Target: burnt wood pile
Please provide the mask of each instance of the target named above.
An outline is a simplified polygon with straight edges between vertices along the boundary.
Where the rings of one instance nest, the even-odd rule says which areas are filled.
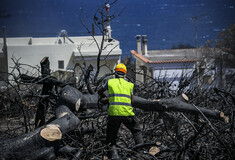
[[[106,137],[105,131],[106,127],[107,110],[108,106],[100,101],[97,91],[101,81],[96,81],[94,86],[89,79],[92,68],[88,67],[84,75],[85,80],[82,86],[78,86],[71,82],[63,82],[52,76],[50,72],[49,61],[46,56],[41,62],[41,76],[33,76],[21,73],[14,78],[15,84],[10,86],[9,89],[0,93],[1,122],[20,117],[20,126],[13,129],[2,125],[0,132],[0,159],[103,159],[107,159],[107,147],[105,143]],[[193,89],[185,93],[177,93],[173,95],[166,94],[165,90],[158,90],[154,91],[149,87],[145,87],[146,94],[144,96],[140,85],[135,84],[135,94],[133,106],[137,116],[140,121],[145,143],[136,145],[129,131],[122,125],[119,131],[116,149],[119,155],[123,159],[221,159],[235,159],[234,113],[235,111],[235,97],[227,90],[215,88],[211,89]]]

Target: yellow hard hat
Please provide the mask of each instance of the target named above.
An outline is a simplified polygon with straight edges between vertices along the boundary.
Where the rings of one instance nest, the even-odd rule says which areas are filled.
[[[121,63],[117,65],[116,64],[115,71],[119,71],[124,73],[125,75],[127,71],[126,66],[122,63]]]

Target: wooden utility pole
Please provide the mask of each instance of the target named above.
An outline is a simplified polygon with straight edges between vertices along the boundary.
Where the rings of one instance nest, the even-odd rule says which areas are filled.
[[[198,27],[197,22],[198,18],[202,17],[207,15],[208,14],[203,14],[198,16],[192,17],[190,17],[192,18],[190,19],[195,21],[195,47],[198,48]]]
[[[197,23],[198,17],[191,17],[191,20],[195,20],[195,47],[198,48],[198,40],[197,27]]]

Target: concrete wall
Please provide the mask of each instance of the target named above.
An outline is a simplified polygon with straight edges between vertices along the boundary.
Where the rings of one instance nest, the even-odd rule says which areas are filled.
[[[64,63],[65,69],[72,69],[73,67],[71,63],[68,62],[72,62],[74,58],[72,56],[74,45],[54,45],[40,46],[36,45],[38,46],[8,46],[8,63],[9,67],[13,67],[14,63],[11,58],[15,57],[17,59],[21,58],[20,59],[20,63],[31,65],[33,66],[38,65],[40,66],[40,62],[45,56],[49,57],[50,65],[51,70],[54,71],[58,70],[58,61],[63,59]],[[11,68],[9,68],[9,72],[11,72]]]
[[[176,49],[172,50],[158,50],[148,51],[148,54],[152,61],[158,60],[156,61],[167,60],[175,60],[190,59],[199,60],[202,56],[202,51],[199,49]]]
[[[136,75],[136,82],[140,81],[138,82],[146,83],[148,78],[146,77],[149,76],[155,78],[159,77],[167,76],[168,79],[170,79],[176,75],[177,74],[173,72],[177,70],[178,70],[182,73],[183,72],[185,73],[190,71],[190,72],[194,71],[196,66],[195,63],[196,62],[178,63],[159,63],[147,64],[142,61],[141,61],[138,59],[136,59],[136,72],[142,73]],[[157,73],[161,75],[156,75]]]
[[[106,74],[109,73],[113,72],[115,67],[118,63],[120,63],[119,59],[118,61],[116,60],[108,60],[104,61],[105,60],[101,61],[100,65],[104,65],[103,66],[100,70],[99,77],[101,77]],[[97,65],[97,61],[95,60],[89,60],[91,61],[86,61],[87,68],[90,64],[94,67],[94,71],[92,73],[93,76],[97,70],[96,65]],[[83,75],[80,67],[76,67],[75,73],[75,77],[81,78],[79,77],[82,75]],[[83,62],[84,61],[79,61],[77,62],[81,65],[80,66],[84,67]]]
[[[228,54],[224,52],[217,48],[205,48],[181,49],[157,50],[147,50],[147,54],[143,54],[143,50],[147,47],[147,41],[145,36],[136,35],[137,49],[137,53],[152,62],[150,63],[146,63],[142,61],[138,58],[140,56],[135,56],[136,62],[136,72],[141,71],[142,74],[147,73],[147,75],[151,75],[155,78],[160,77],[160,78],[166,76],[166,78],[171,79],[171,77],[174,77],[174,74],[183,72],[185,69],[191,72],[196,71],[197,73],[196,82],[198,86],[203,85],[203,83],[208,84],[217,83],[218,80],[217,86],[221,87],[225,86],[224,81],[225,83],[225,77],[224,75],[225,71],[223,62],[225,58],[224,56],[228,57]],[[156,63],[154,62],[167,61],[173,61],[177,62],[179,60],[191,60],[195,62],[183,63],[184,62],[178,63]],[[140,81],[146,83],[146,76],[142,75],[136,75],[136,81]],[[141,43],[141,38],[146,41],[146,43]],[[218,63],[214,63],[216,59],[220,59]]]
[[[95,36],[97,44],[92,37],[88,36],[81,37],[69,37],[74,43],[70,42],[68,39],[64,39],[60,37],[33,38],[31,37],[7,38],[8,60],[7,59],[9,72],[10,72],[15,65],[11,58],[18,60],[20,58],[19,63],[24,64],[28,64],[23,66],[22,73],[30,71],[27,65],[36,66],[36,65],[40,66],[40,61],[45,57],[49,57],[51,71],[53,72],[59,70],[64,71],[69,70],[73,70],[76,63],[82,63],[81,57],[84,57],[86,59],[87,65],[91,64],[96,68],[96,61],[99,50],[98,51],[97,42],[99,46],[103,37],[99,36]],[[119,63],[122,52],[120,48],[119,41],[114,40],[111,42],[104,42],[104,48],[101,57],[109,57],[102,63],[108,63],[107,65],[112,69],[114,68],[115,64]],[[59,61],[64,61],[64,69],[59,68]],[[109,70],[105,69],[101,69],[100,75],[104,75]],[[0,63],[0,68],[7,65],[3,64],[5,63]],[[0,46],[3,45],[3,41],[4,40],[0,39]],[[4,61],[0,59],[0,62]]]
[[[143,83],[144,82],[144,78],[143,73],[144,75],[144,71],[142,67],[143,66],[147,65],[145,64],[141,61],[138,59],[136,59],[136,83],[140,82]]]

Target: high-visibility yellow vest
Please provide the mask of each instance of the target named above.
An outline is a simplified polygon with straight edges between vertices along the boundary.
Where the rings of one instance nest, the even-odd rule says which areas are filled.
[[[108,82],[109,103],[108,115],[113,116],[133,116],[135,115],[133,111],[133,109],[131,105],[131,95],[133,90],[134,84],[129,82],[128,82],[122,78],[116,78],[114,79],[110,79]]]

